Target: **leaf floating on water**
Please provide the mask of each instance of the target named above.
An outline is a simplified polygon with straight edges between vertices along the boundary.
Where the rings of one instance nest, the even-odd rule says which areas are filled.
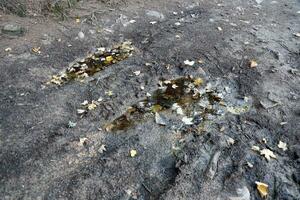
[[[130,155],[131,157],[135,157],[137,155],[137,151],[133,149],[131,150],[130,151]]]
[[[152,106],[151,109],[152,112],[156,113],[162,110],[163,108],[161,105],[157,104],[156,104]],[[150,94],[150,96],[151,96],[151,95]]]
[[[268,194],[268,185],[264,183],[260,182],[255,182],[257,187],[257,191],[258,190],[260,195],[262,198],[266,198]]]
[[[287,144],[281,141],[279,141],[278,148],[283,149],[281,150],[286,151],[287,149]]]
[[[155,121],[157,124],[165,126],[167,123],[167,119],[166,121],[165,117],[161,116],[160,114],[156,112],[155,115]]]
[[[271,158],[276,159],[276,156],[271,150],[267,149],[262,149],[260,152],[260,154],[264,156],[267,160],[268,161],[270,161]]]
[[[182,123],[183,121],[185,125],[192,125],[195,124],[191,121],[193,121],[193,118],[189,118],[185,116],[182,118]]]
[[[199,86],[203,84],[203,79],[199,78],[194,79],[194,82],[193,82],[195,86]]]

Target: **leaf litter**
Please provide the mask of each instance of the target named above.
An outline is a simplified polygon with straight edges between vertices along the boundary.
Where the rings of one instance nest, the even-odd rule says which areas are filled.
[[[61,85],[69,81],[74,79],[82,81],[86,78],[91,76],[113,64],[117,63],[128,58],[128,57],[132,56],[134,49],[131,42],[127,41],[115,46],[111,49],[101,47],[97,49],[94,53],[89,54],[88,56],[84,58],[76,59],[74,62],[70,63],[68,68],[63,72],[57,75],[53,75],[51,79],[47,84],[51,84]]]

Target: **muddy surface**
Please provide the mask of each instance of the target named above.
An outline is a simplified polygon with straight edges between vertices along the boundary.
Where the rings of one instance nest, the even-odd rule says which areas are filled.
[[[25,29],[23,36],[0,33],[0,199],[173,199],[208,199],[245,200],[264,199],[293,200],[300,199],[300,86],[299,70],[300,66],[300,5],[299,1],[214,1],[171,0],[161,1],[80,1],[64,22],[38,15],[22,18],[1,13],[0,22],[1,28],[7,24],[17,24]],[[264,195],[258,191],[256,181],[268,184],[268,193]],[[127,44],[125,54],[120,46]]]

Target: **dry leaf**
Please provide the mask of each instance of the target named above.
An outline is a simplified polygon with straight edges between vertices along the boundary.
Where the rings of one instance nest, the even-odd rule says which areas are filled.
[[[194,79],[194,82],[193,82],[195,86],[199,86],[203,84],[203,79],[199,78]]]
[[[247,166],[250,168],[253,168],[253,164],[249,162],[247,162]]]
[[[283,149],[281,150],[286,151],[287,149],[287,144],[281,141],[279,141],[278,148]]]
[[[9,52],[12,51],[12,48],[9,47],[5,49],[5,52]]]
[[[268,149],[264,149],[260,151],[260,154],[264,156],[267,160],[268,161],[270,161],[271,157],[272,158],[276,159],[276,155],[270,150]]]
[[[108,56],[105,58],[106,62],[111,63],[113,61],[113,57],[112,56]]]
[[[260,195],[262,198],[266,198],[268,194],[268,185],[264,183],[260,182],[255,182],[257,186],[257,190],[259,191]]]
[[[195,124],[191,121],[193,121],[193,118],[189,118],[185,116],[185,117],[182,118],[182,122],[184,122],[184,124],[189,125]]]
[[[172,88],[175,89],[179,87],[175,84],[172,84]]]
[[[255,60],[251,60],[250,63],[250,67],[253,68],[257,67],[258,65],[258,64]]]
[[[254,147],[253,145],[251,149],[254,151],[260,151],[260,148],[259,147],[254,145]]]
[[[182,24],[180,22],[176,22],[175,24],[176,26],[180,26]]]
[[[85,101],[80,104],[84,106],[87,105],[88,103],[88,102],[86,99]]]
[[[131,157],[135,157],[137,155],[137,151],[133,149],[131,150],[130,151],[130,155]]]
[[[151,21],[150,24],[154,25],[154,24],[158,23],[155,21]]]
[[[80,146],[84,146],[84,145],[88,139],[86,138],[80,138],[79,144]]]
[[[110,91],[106,91],[105,94],[109,96],[112,96],[113,94],[113,92],[109,90]]]
[[[172,110],[174,110],[178,113],[176,114],[183,115],[184,115],[183,111],[181,107],[182,106],[180,106],[176,103],[175,102],[172,106]]]
[[[88,110],[94,110],[97,106],[97,105],[93,100],[92,103],[88,104],[87,106]]]
[[[130,20],[129,23],[131,23],[131,24],[136,22],[136,20]]]
[[[86,112],[86,110],[82,109],[77,109],[77,113],[80,114],[82,114]]]
[[[220,27],[218,27],[216,28],[220,31],[224,30]]]
[[[299,37],[300,37],[300,32],[296,33],[294,33],[294,36]]]
[[[40,49],[42,48],[39,47],[36,47],[32,48],[32,51],[35,53],[39,53],[40,54],[41,53]]]
[[[234,144],[235,142],[236,141],[232,138],[229,138],[227,141],[227,143],[229,146]]]
[[[141,71],[137,71],[133,72],[136,76],[139,76],[141,73]]]
[[[101,154],[106,151],[106,145],[102,144],[99,149],[98,152]]]
[[[76,18],[76,23],[80,23],[80,19],[78,18]]]
[[[185,60],[184,63],[185,65],[192,66],[195,64],[195,61]]]

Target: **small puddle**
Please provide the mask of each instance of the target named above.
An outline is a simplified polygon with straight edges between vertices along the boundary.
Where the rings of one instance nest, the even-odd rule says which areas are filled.
[[[159,89],[153,92],[152,96],[133,105],[122,115],[114,120],[110,123],[105,126],[105,129],[110,132],[121,130],[126,130],[130,127],[134,126],[151,116],[154,118],[153,113],[159,112],[167,110],[172,109],[174,105],[180,106],[184,110],[185,114],[190,114],[192,109],[188,109],[192,105],[196,104],[201,98],[207,98],[210,105],[214,105],[222,100],[214,92],[210,91],[201,94],[199,90],[204,81],[200,78],[183,77],[178,79],[161,81],[159,83]],[[213,114],[216,112],[211,108],[209,108],[203,112]]]
[[[51,84],[61,85],[71,80],[83,80],[88,77],[92,76],[96,73],[106,68],[111,65],[119,62],[126,59],[131,56],[134,50],[133,46],[132,46],[131,42],[123,42],[122,44],[118,45],[111,49],[102,48],[98,48],[97,51],[91,54],[84,58],[75,60],[76,61],[72,62],[66,70],[58,75],[54,75],[48,84],[53,83]]]

